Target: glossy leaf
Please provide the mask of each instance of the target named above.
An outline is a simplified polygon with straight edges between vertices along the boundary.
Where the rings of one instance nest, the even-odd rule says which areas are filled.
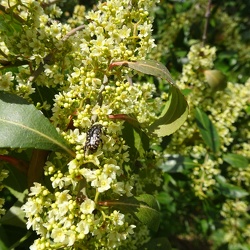
[[[127,61],[117,62],[113,62],[111,65],[111,67],[116,66],[121,66],[119,65],[127,66],[137,71],[142,73],[151,75],[165,79],[170,83],[174,85],[175,85],[174,81],[172,78],[170,73],[166,67],[162,64],[156,61],[152,60],[138,60],[140,61],[131,62]]]
[[[223,159],[233,167],[238,168],[247,168],[249,163],[248,164],[248,159],[245,157],[241,155],[235,154],[228,154],[224,155]]]
[[[213,124],[212,122],[206,114],[201,109],[197,108],[196,107],[195,114],[195,119],[204,142],[214,153],[217,153],[219,151],[220,145],[219,135],[218,134],[216,128]]]
[[[0,91],[0,148],[33,148],[49,150],[56,151],[62,150],[66,151],[70,155],[74,156],[74,152],[69,149],[66,142],[62,136],[58,133],[54,126],[50,123],[48,119],[44,117],[40,111],[36,109],[34,105],[30,104],[25,100],[18,96]]]
[[[169,97],[161,114],[156,121],[151,124],[148,129],[151,134],[161,137],[169,135],[173,133],[180,128],[180,126],[184,123],[187,118],[188,114],[188,106],[186,101],[184,97],[181,93],[179,89],[172,86],[170,88]]]
[[[163,137],[171,134],[175,132],[184,123],[187,118],[188,114],[188,106],[186,100],[184,96],[179,89],[175,84],[167,68],[162,64],[156,61],[150,60],[140,60],[142,61],[128,62],[130,61],[113,62],[110,66],[110,68],[117,66],[126,66],[135,70],[142,73],[152,75],[167,80],[171,84],[169,90],[169,97],[161,114],[156,121],[151,124],[148,129],[151,134],[159,137]]]
[[[141,130],[132,126],[130,123],[126,122],[124,124],[124,128],[122,131],[124,139],[129,147],[129,152],[130,158],[131,160],[135,159],[139,156],[142,157],[149,148],[149,139],[145,133]]]
[[[227,183],[225,178],[222,176],[217,176],[216,179],[219,185],[219,191],[225,196],[229,198],[234,198],[232,199],[238,198],[242,198],[249,195],[249,193],[247,191],[240,187],[236,186],[232,184]]]
[[[159,204],[158,203],[154,196],[148,194],[144,194],[137,197],[134,197],[122,198],[116,201],[103,202],[99,202],[99,205],[111,206],[119,208],[123,213],[129,213],[142,223],[149,227],[151,229],[155,231],[157,231],[159,226],[160,220]]]

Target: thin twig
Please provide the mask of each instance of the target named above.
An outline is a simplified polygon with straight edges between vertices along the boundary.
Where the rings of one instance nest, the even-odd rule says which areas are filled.
[[[202,46],[205,46],[206,41],[207,37],[208,25],[211,12],[210,10],[211,8],[211,4],[212,0],[208,0],[208,2],[205,15],[205,22],[203,34],[202,39]]]
[[[81,25],[77,27],[66,34],[62,39],[64,41],[66,41],[69,37],[73,35],[78,31],[83,29],[87,26],[85,25]]]

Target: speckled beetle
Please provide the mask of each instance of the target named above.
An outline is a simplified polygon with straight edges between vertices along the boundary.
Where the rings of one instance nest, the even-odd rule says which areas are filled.
[[[100,124],[95,124],[87,131],[86,142],[84,147],[84,151],[85,153],[89,151],[95,152],[97,149],[100,143],[102,143],[102,138],[101,140],[102,132],[102,127],[104,127]]]

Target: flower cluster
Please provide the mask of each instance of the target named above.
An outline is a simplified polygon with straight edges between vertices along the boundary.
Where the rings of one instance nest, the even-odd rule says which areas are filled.
[[[236,246],[236,249],[239,244],[239,243],[244,245],[249,246],[250,242],[249,225],[248,206],[247,202],[241,201],[236,201],[228,200],[223,204],[221,212],[222,219],[223,217],[222,223],[226,233],[223,235],[222,242],[226,244],[230,243],[232,246]],[[242,228],[242,224],[243,220],[244,220],[248,221],[248,226]]]
[[[143,193],[147,184],[161,184],[158,172],[153,166],[154,154],[150,153],[141,159],[138,157],[131,160],[130,150],[126,139],[123,135],[125,125],[123,120],[116,119],[116,115],[133,116],[145,127],[154,121],[162,106],[161,99],[152,97],[156,88],[150,83],[140,84],[132,81],[133,72],[127,68],[109,69],[109,65],[114,61],[145,59],[146,55],[155,45],[152,36],[152,16],[148,13],[157,1],[145,0],[134,1],[126,0],[110,0],[98,4],[96,10],[85,13],[85,8],[78,6],[68,24],[61,24],[53,18],[60,16],[61,11],[53,4],[43,2],[43,5],[37,1],[27,1],[18,7],[13,7],[13,12],[24,20],[20,27],[14,27],[15,32],[3,40],[4,46],[9,49],[9,55],[21,54],[18,58],[26,59],[30,67],[20,67],[18,72],[4,76],[1,88],[31,99],[31,94],[37,91],[33,84],[34,77],[36,86],[55,90],[51,121],[72,147],[77,155],[73,160],[60,153],[55,153],[50,156],[45,165],[45,176],[51,183],[51,188],[34,182],[28,200],[22,208],[26,215],[28,228],[32,228],[39,236],[30,249],[55,249],[59,248],[72,249],[82,244],[87,249],[116,249],[124,244],[129,245],[130,249],[135,249],[149,239],[149,231],[142,225],[113,207],[111,202],[122,197],[129,197]],[[86,148],[87,132],[95,124],[99,124],[102,129],[99,132],[95,150]],[[36,105],[48,109],[48,103],[45,101]],[[97,138],[95,134],[88,139],[92,144]],[[7,1],[6,6],[15,6],[15,1]],[[147,181],[143,181],[141,175],[150,175]],[[73,29],[82,22],[82,27]],[[134,171],[136,163],[140,168]],[[139,233],[141,228],[145,234]],[[43,69],[40,73],[39,66]]]
[[[199,107],[209,114],[209,117],[217,129],[220,139],[220,152],[226,151],[229,145],[232,143],[236,129],[236,123],[240,118],[244,116],[244,111],[247,107],[250,93],[249,82],[244,85],[240,84],[235,84],[228,82],[227,88],[222,91],[212,92],[204,77],[203,70],[212,68],[216,50],[207,46],[205,47],[198,44],[192,46],[188,55],[189,62],[184,65],[182,75],[180,79],[177,83],[182,89],[189,89],[192,91],[187,95],[187,99],[190,109],[189,117],[182,127],[173,135],[171,143],[166,152],[177,152],[182,155],[190,155],[193,159],[199,163],[202,162],[199,169],[195,168],[192,177],[193,187],[197,195],[201,198],[206,196],[203,187],[207,190],[209,186],[211,190],[215,183],[214,177],[220,173],[220,165],[223,160],[219,157],[215,159],[207,159],[209,152],[204,145],[202,141],[193,137],[198,130],[194,116],[195,107]]]

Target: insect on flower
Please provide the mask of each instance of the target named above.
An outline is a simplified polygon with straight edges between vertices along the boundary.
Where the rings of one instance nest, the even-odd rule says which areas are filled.
[[[102,138],[101,140],[102,132],[102,127],[104,127],[100,124],[96,124],[91,127],[90,128],[87,132],[86,141],[84,148],[84,154],[89,151],[94,152],[96,151],[100,143],[102,143]]]

